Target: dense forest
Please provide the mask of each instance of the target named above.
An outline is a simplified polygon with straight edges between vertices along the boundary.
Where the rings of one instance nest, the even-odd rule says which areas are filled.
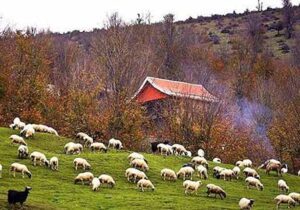
[[[71,136],[80,131],[88,132],[98,139],[121,138],[128,148],[143,148],[143,141],[154,134],[162,138],[185,144],[192,152],[202,146],[211,158],[217,154],[226,162],[233,162],[237,159],[250,158],[255,161],[262,161],[269,157],[276,157],[290,164],[294,173],[300,166],[300,7],[291,5],[290,0],[283,0],[283,8],[262,10],[259,6],[257,11],[246,11],[242,14],[215,15],[210,17],[189,18],[185,21],[174,22],[174,14],[166,14],[162,21],[157,23],[151,23],[151,15],[138,15],[136,20],[126,24],[117,13],[111,14],[103,28],[87,32],[74,31],[62,34],[28,28],[25,32],[7,27],[0,32],[0,124],[7,127],[17,115],[26,122],[41,123],[54,127],[63,135]],[[154,122],[149,118],[144,107],[130,99],[146,77],[150,76],[201,84],[220,99],[219,103],[202,112],[187,102],[181,101],[161,113],[168,122],[165,130],[155,130]],[[179,107],[181,112],[174,111]]]

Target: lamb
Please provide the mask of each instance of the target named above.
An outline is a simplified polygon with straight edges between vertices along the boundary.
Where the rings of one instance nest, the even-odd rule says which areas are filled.
[[[128,168],[125,173],[125,178],[126,176],[128,181],[134,180],[133,181],[135,184],[138,180],[143,179],[148,179],[148,178],[145,174],[145,173],[137,169],[133,168]]]
[[[95,143],[91,143],[90,146],[91,151],[96,151],[96,150],[100,151],[104,151],[106,154],[107,150],[106,146],[102,143],[98,142],[93,142]]]
[[[134,160],[135,159],[141,159],[146,161],[144,162],[147,162],[142,154],[135,152],[132,153],[127,157],[130,162]]]
[[[289,190],[289,188],[287,184],[284,180],[280,179],[278,182],[278,187],[279,191],[288,192]]]
[[[2,172],[3,168],[1,164],[0,165],[0,178],[2,178]]]
[[[13,204],[20,203],[22,207],[24,201],[25,203],[28,196],[29,192],[32,188],[28,186],[26,186],[24,191],[8,190],[8,202],[10,205]]]
[[[241,210],[251,210],[253,206],[254,202],[254,201],[253,199],[241,198],[239,202],[239,206]]]
[[[114,179],[109,175],[103,174],[99,176],[99,178],[101,185],[106,184],[112,188],[115,186],[115,182]]]
[[[121,141],[113,138],[109,140],[108,148],[113,147],[111,148],[118,149],[123,149],[123,146]]]
[[[245,180],[246,184],[247,182],[247,186],[248,190],[251,186],[258,188],[257,189],[262,191],[264,188],[263,184],[260,182],[261,181],[253,177],[247,177]]]
[[[161,170],[161,178],[162,176],[163,180],[166,180],[166,177],[169,181],[170,180],[176,181],[177,177],[175,172],[173,170],[166,168],[165,168]]]
[[[187,151],[183,145],[178,144],[174,144],[173,146],[172,144],[172,150],[173,150],[175,155],[177,156],[178,155],[182,155],[187,154]]]
[[[27,144],[21,136],[16,135],[12,135],[9,137],[12,141],[11,140],[12,145],[13,143],[27,146]]]
[[[82,158],[75,158],[73,162],[75,170],[79,169],[77,168],[80,167],[84,169],[82,170],[90,170],[91,168],[91,166],[88,162],[88,161]]]
[[[23,158],[27,158],[29,154],[29,152],[28,147],[24,145],[20,145],[18,148],[18,158],[23,159]]]
[[[180,178],[182,175],[183,180],[186,180],[186,178],[190,178],[192,181],[192,176],[194,172],[194,169],[192,167],[186,166],[188,167],[182,167],[177,173],[177,178]]]
[[[146,162],[142,159],[133,159],[135,160],[131,161],[130,165],[135,168],[140,169],[144,171],[148,171],[149,169],[149,167]]]
[[[226,198],[226,192],[220,187],[216,185],[212,184],[208,184],[207,187],[207,196],[209,196],[211,194],[215,194],[215,199],[218,194],[222,200],[225,198]]]
[[[288,165],[287,164],[283,164],[281,168],[281,172],[280,170],[281,174],[286,174],[288,171]]]
[[[252,161],[249,159],[245,159],[241,161],[237,161],[236,163],[236,166],[241,167],[252,167]]]
[[[75,179],[74,180],[74,184],[75,184],[81,181],[82,185],[84,185],[84,182],[88,182],[90,184],[92,181],[94,177],[92,173],[90,172],[86,172],[82,173],[79,173]]]
[[[187,180],[183,182],[183,187],[185,188],[185,192],[186,196],[189,192],[191,193],[195,192],[197,196],[197,193],[199,187],[200,187],[202,183],[200,182],[202,181],[193,181]]]
[[[161,154],[162,155],[167,156],[173,154],[173,151],[171,146],[170,145],[166,145],[166,144],[161,143],[157,145],[158,150]]]
[[[234,171],[230,169],[225,169],[221,171],[220,174],[220,178],[223,178],[225,182],[227,180],[228,180],[232,181],[231,180],[234,176]]]
[[[192,158],[191,162],[196,166],[199,165],[203,165],[207,168],[208,168],[208,164],[207,160],[203,157],[195,156],[197,157]]]
[[[236,178],[237,180],[239,177],[240,171],[241,171],[239,167],[237,166],[236,166],[232,169],[234,173],[234,175]]]
[[[289,194],[290,197],[300,204],[300,193],[297,193],[293,192]]]
[[[35,131],[32,125],[33,124],[27,124],[23,129],[22,131],[21,129],[20,135],[24,135],[26,139],[27,138],[32,137],[34,135]]]
[[[154,191],[155,188],[151,181],[146,179],[140,179],[137,183],[137,187],[143,191],[144,192],[145,187],[147,190],[147,188],[153,191]]]
[[[249,176],[254,177],[256,177],[254,178],[260,179],[260,177],[258,173],[256,172],[257,171],[251,168],[247,167],[243,170],[243,174],[244,173],[246,177],[251,177]]]
[[[215,163],[219,163],[217,164],[221,163],[221,159],[216,157],[216,158],[213,159],[214,164]]]
[[[295,206],[296,204],[295,200],[289,196],[287,195],[279,195],[277,196],[276,196],[274,200],[277,202],[277,209],[278,209],[281,203],[285,203],[288,204],[288,208],[292,207],[290,206]]]
[[[58,170],[58,158],[56,157],[52,157],[50,160],[50,166],[51,170]]]
[[[38,161],[40,166],[43,165],[47,166],[47,167],[49,166],[49,162],[44,154],[36,151],[35,151],[31,153],[30,156],[30,157],[32,161],[34,166],[36,166],[37,161]]]
[[[13,177],[15,177],[15,172],[21,172],[22,174],[23,179],[25,174],[30,178],[32,177],[32,174],[31,173],[26,166],[27,165],[25,165],[18,163],[13,163],[12,165],[11,163],[10,172],[13,172]]]
[[[204,166],[200,165],[196,167],[196,171],[198,172],[198,177],[199,175],[202,180],[204,177],[204,179],[208,179],[208,174],[207,170]]]
[[[98,178],[93,178],[91,185],[92,183],[92,190],[94,191],[98,191],[98,190],[100,186],[100,182]]]
[[[205,153],[203,149],[199,149],[197,152],[197,155],[200,157],[204,157],[205,155]]]

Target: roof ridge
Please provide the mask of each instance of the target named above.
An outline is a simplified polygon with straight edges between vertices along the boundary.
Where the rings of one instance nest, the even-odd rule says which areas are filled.
[[[155,79],[162,80],[174,83],[186,84],[186,85],[201,86],[203,89],[203,85],[199,84],[185,82],[172,80],[166,79],[155,77],[146,77],[146,80],[151,79]]]

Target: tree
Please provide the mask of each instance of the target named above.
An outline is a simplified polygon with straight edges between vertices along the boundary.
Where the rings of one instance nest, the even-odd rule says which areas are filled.
[[[289,40],[292,36],[293,31],[294,17],[294,12],[292,4],[290,0],[283,0],[283,22],[284,26],[286,29],[286,36]]]

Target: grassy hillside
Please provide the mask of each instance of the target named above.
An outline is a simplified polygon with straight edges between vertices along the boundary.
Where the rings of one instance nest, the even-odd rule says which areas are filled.
[[[0,128],[0,162],[3,166],[3,177],[0,181],[0,209],[7,209],[6,195],[7,189],[15,189],[22,190],[27,185],[33,187],[26,204],[26,209],[183,209],[187,207],[190,209],[238,209],[238,202],[241,197],[248,197],[256,199],[255,208],[258,210],[275,209],[274,197],[278,194],[277,185],[278,178],[275,175],[267,176],[261,171],[260,172],[265,189],[264,191],[250,190],[246,189],[243,179],[227,182],[210,177],[204,181],[197,195],[185,196],[182,186],[182,179],[175,182],[165,182],[160,179],[160,170],[165,167],[168,167],[178,171],[182,164],[188,162],[189,158],[177,157],[170,157],[164,158],[158,155],[146,154],[145,155],[149,162],[150,170],[147,174],[156,187],[155,192],[147,192],[143,193],[137,190],[135,184],[128,183],[123,174],[128,166],[127,156],[130,153],[126,151],[110,151],[106,154],[102,153],[93,154],[87,151],[79,155],[74,156],[70,155],[66,155],[62,153],[64,144],[71,140],[64,138],[58,138],[52,135],[44,134],[37,134],[33,139],[27,140],[29,146],[30,152],[37,151],[45,153],[47,157],[58,156],[60,160],[59,172],[54,172],[49,169],[42,167],[33,167],[29,159],[23,160],[17,160],[17,145],[10,145],[9,136],[18,132],[5,128]],[[75,185],[72,180],[80,171],[75,171],[72,166],[73,159],[78,156],[86,158],[92,165],[92,173],[96,176],[105,173],[112,175],[116,182],[116,187],[112,189],[102,188],[97,192],[93,192],[89,186]],[[19,173],[16,178],[9,176],[8,170],[11,162],[20,162],[27,165],[33,176],[31,180],[27,178],[22,179]],[[222,186],[229,196],[224,200],[209,198],[206,197],[206,189],[205,185],[209,183],[213,183]],[[295,191],[300,192],[300,177],[285,174],[284,178],[290,186],[291,191]],[[210,170],[215,165],[210,163]],[[229,164],[224,166],[232,168]],[[194,176],[196,180],[199,177]]]

